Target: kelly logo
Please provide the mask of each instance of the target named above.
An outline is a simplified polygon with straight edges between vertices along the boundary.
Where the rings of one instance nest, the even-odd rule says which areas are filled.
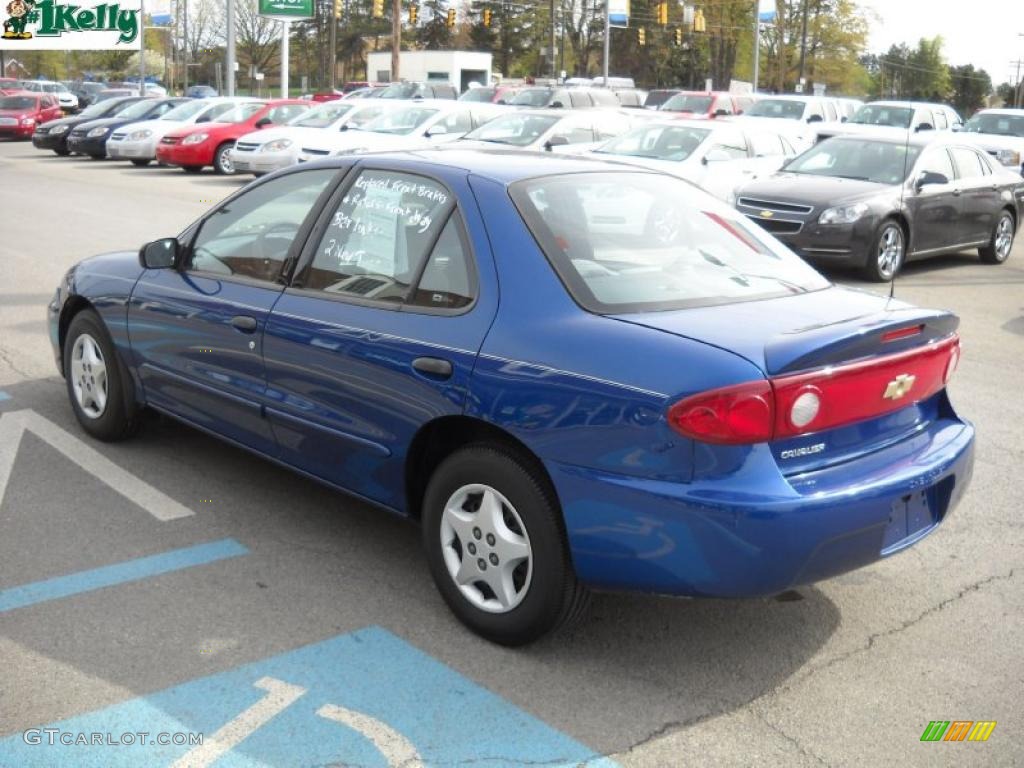
[[[60,3],[55,0],[11,0],[6,7],[8,18],[3,22],[3,40],[28,40],[34,38],[60,37],[66,34],[85,32],[117,33],[116,44],[130,44],[139,37],[139,9],[127,9],[118,4],[104,3],[90,7]],[[35,25],[34,33],[28,29],[29,25]]]
[[[992,733],[996,725],[996,721],[930,721],[919,741],[943,741],[952,742],[973,741],[987,741]]]

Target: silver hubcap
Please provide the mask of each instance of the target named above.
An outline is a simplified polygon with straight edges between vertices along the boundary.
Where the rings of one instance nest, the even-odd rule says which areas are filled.
[[[1013,238],[1013,223],[1009,216],[1004,215],[998,224],[994,241],[995,252],[999,260],[1003,260],[1008,257],[1012,246]]]
[[[517,607],[528,592],[532,575],[532,550],[525,526],[515,509],[502,494],[488,485],[474,484],[461,487],[448,500],[441,519],[440,534],[444,561],[450,576],[464,597],[474,606],[489,613],[505,613]]]
[[[93,337],[83,333],[77,337],[72,348],[70,376],[74,394],[79,408],[88,418],[97,419],[103,415],[107,403],[108,391],[108,381],[105,361],[101,349]]]
[[[233,173],[233,164],[229,153],[231,148],[230,147],[226,147],[220,151],[219,156],[221,169],[226,173]]]
[[[903,239],[902,230],[897,226],[888,226],[883,232],[880,239],[877,257],[878,268],[881,275],[885,277],[891,277],[899,266],[903,253]]]

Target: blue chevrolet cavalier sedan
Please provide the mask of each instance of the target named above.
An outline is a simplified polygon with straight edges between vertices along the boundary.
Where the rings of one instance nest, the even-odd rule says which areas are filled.
[[[725,597],[765,595],[848,571],[900,551],[933,531],[965,493],[973,463],[973,428],[954,412],[945,388],[959,357],[956,316],[833,285],[766,233],[684,181],[627,166],[551,155],[429,151],[342,159],[282,171],[243,188],[175,237],[83,261],[67,274],[48,310],[52,341],[74,412],[85,431],[104,441],[131,435],[142,408],[151,408],[325,483],[421,522],[429,566],[440,593],[458,618],[486,638],[510,645],[528,642],[581,613],[589,588]]]

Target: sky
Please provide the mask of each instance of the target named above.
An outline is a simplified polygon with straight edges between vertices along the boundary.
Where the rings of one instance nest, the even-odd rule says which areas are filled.
[[[1017,35],[1024,32],[1024,4],[1019,0],[972,0],[968,3],[945,0],[856,0],[862,8],[871,9],[879,15],[880,20],[871,20],[869,52],[882,53],[892,44],[904,42],[914,46],[919,38],[940,35],[944,38],[944,51],[947,62],[954,65],[971,64],[988,72],[994,84],[1016,80],[1016,68],[1010,65],[1011,60],[1024,59],[1024,36]],[[1024,63],[1020,69],[1024,75]]]

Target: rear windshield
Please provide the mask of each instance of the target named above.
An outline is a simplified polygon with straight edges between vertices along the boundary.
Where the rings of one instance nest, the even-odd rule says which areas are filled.
[[[619,173],[584,173],[543,177],[515,183],[509,190],[528,227],[574,299],[587,310],[598,313],[657,311],[728,303],[802,293],[829,287],[829,282],[768,234],[683,180],[659,174],[625,172]]]
[[[686,94],[676,94],[661,105],[660,109],[667,111],[672,111],[696,113],[704,113],[708,112],[713,100],[711,96]]]
[[[802,119],[805,108],[805,102],[780,99],[760,99],[747,110],[745,115],[787,119]]]

